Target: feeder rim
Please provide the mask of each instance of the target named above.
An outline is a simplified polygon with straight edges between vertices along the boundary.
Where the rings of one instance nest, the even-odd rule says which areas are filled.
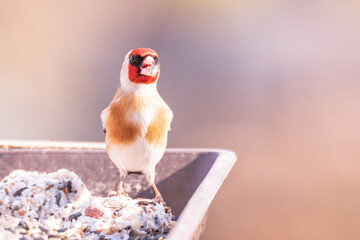
[[[105,142],[74,141],[64,141],[42,140],[0,140],[0,150],[21,149],[52,149],[69,150],[73,149],[92,150],[101,150],[105,149]],[[224,154],[228,154],[236,156],[234,152],[225,149],[211,148],[198,148],[176,147],[174,148],[167,148],[166,152],[170,153],[181,152],[188,152],[190,151],[195,153],[204,152],[214,152]]]

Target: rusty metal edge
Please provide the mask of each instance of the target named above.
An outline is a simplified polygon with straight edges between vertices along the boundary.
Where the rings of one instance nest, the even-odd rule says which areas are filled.
[[[231,151],[221,149],[205,148],[170,148],[166,150],[167,153],[190,152],[196,153],[203,152],[215,152],[219,154],[208,174],[188,202],[179,218],[175,227],[170,233],[167,239],[172,240],[191,240],[197,233],[199,225],[203,220],[214,197],[237,159],[235,153]],[[105,143],[99,142],[80,142],[58,141],[8,140],[0,140],[0,150],[23,150],[32,149],[65,150],[105,150]]]
[[[208,211],[205,216],[201,222],[198,226],[192,240],[198,240],[200,239],[203,232],[206,226],[207,217],[208,215]]]

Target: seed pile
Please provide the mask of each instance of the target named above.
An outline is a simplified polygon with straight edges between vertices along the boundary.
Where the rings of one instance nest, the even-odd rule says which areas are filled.
[[[92,196],[78,176],[73,172],[62,169],[54,173],[25,172],[21,170],[15,171],[0,182],[0,239],[19,239],[23,240],[32,239],[91,239],[112,240],[119,239],[148,240],[164,238],[174,224],[170,208],[154,202],[127,198],[111,197],[104,198]]]
[[[54,230],[40,223],[35,219],[30,220],[30,219],[25,220],[21,220],[12,216],[7,215],[3,216],[0,216],[0,240],[12,240],[16,239],[25,240],[66,240],[76,240],[80,238],[75,235],[71,236],[70,234],[67,235],[63,233]]]

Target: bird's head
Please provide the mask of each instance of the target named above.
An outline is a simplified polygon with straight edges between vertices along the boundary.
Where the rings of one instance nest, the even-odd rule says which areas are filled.
[[[136,85],[150,85],[156,82],[159,76],[160,70],[159,61],[157,53],[153,50],[148,48],[138,48],[130,51],[125,57],[124,64],[123,62],[121,73],[121,84],[126,86],[127,85],[130,87],[136,87]]]

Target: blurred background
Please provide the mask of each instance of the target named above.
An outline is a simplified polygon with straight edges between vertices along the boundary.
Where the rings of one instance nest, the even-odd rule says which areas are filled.
[[[161,74],[158,86],[160,93],[173,110],[175,116],[169,138],[169,147],[209,147],[230,149],[237,153],[238,161],[211,206],[206,230],[201,239],[360,239],[360,1],[285,1],[281,0],[169,1],[0,1],[0,139],[38,139],[84,141],[104,141],[99,112],[108,105],[116,90],[119,80],[119,71],[125,55],[131,48],[148,47],[155,49],[160,54]]]

